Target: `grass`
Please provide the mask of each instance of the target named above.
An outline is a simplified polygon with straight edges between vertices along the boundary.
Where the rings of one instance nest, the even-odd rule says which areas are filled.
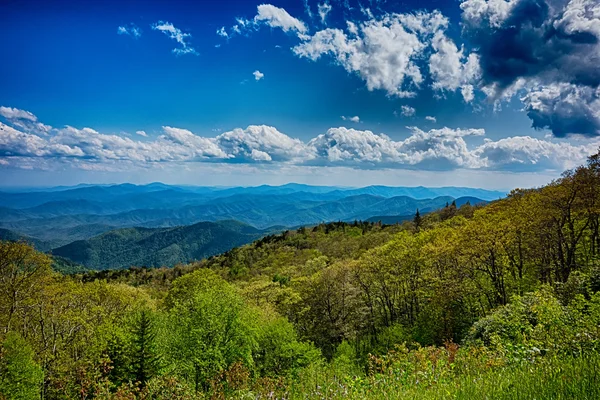
[[[351,378],[338,379],[333,376],[326,378],[321,374],[317,374],[294,385],[289,398],[296,399],[405,399],[423,400],[452,399],[476,400],[483,399],[555,400],[578,399],[584,400],[600,399],[600,355],[594,354],[578,358],[567,358],[539,359],[535,362],[517,366],[491,368],[479,373],[454,376],[434,384],[420,385],[417,381],[405,386],[393,378],[387,379],[381,376],[369,379]]]

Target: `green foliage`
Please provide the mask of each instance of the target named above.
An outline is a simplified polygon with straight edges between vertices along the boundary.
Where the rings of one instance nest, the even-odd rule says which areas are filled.
[[[183,276],[174,282],[166,300],[169,308],[168,327],[171,333],[168,354],[178,374],[194,385],[196,391],[208,388],[209,380],[228,367],[239,361],[250,367],[253,365],[252,352],[256,345],[256,338],[242,300],[232,287],[210,270],[201,269],[191,274]]]
[[[467,343],[479,343],[506,353],[510,359],[522,360],[541,355],[547,352],[558,353],[580,354],[598,350],[600,345],[600,292],[594,293],[588,301],[581,295],[577,295],[569,305],[563,306],[547,287],[543,290],[514,297],[510,304],[501,307],[488,316],[483,318],[475,323],[467,338]]]
[[[155,342],[156,338],[156,328],[152,313],[148,310],[144,309],[137,313],[134,323],[132,334],[132,370],[135,381],[140,383],[143,388],[149,379],[157,375],[160,367],[160,359],[157,351]]]
[[[8,400],[29,400],[39,398],[43,374],[41,367],[34,361],[34,354],[30,346],[21,336],[14,332],[10,332],[0,345],[0,398]]]
[[[275,316],[268,318],[264,317],[259,323],[258,330],[257,346],[253,355],[257,372],[262,376],[271,377],[295,375],[298,371],[316,361],[320,360],[321,356],[320,351],[309,343],[299,341],[295,330],[292,324],[288,322],[285,318]]]

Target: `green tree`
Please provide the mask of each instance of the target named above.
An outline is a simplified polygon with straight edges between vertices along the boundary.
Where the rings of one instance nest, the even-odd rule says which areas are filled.
[[[50,258],[44,254],[36,251],[26,243],[16,242],[0,241],[0,327],[5,333],[13,329],[17,321],[24,318],[17,318],[18,314],[29,310],[35,302],[40,290],[44,283],[44,278],[49,275],[51,262]]]
[[[18,333],[10,332],[6,337],[0,348],[0,398],[8,400],[27,400],[39,398],[40,390],[43,376],[41,367],[34,361],[34,354],[31,348],[25,340]]]
[[[417,209],[414,217],[413,221],[415,228],[417,231],[421,228],[422,224],[422,218],[420,214],[419,209]]]
[[[241,362],[248,366],[253,365],[252,352],[256,345],[255,335],[248,320],[249,316],[242,300],[233,287],[210,270],[203,269],[178,278],[169,292],[166,301],[170,308],[168,322],[171,333],[169,354],[172,362],[179,374],[194,386],[197,391],[208,389],[210,379],[236,362]]]
[[[133,338],[132,343],[132,373],[135,380],[140,383],[143,388],[146,385],[147,381],[154,377],[158,373],[160,359],[157,352],[155,343],[156,335],[156,331],[150,310],[142,310],[136,317],[134,327],[132,333]]]

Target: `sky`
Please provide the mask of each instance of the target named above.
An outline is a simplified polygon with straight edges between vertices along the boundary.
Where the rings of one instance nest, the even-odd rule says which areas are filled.
[[[352,186],[379,184],[398,186],[468,186],[502,190],[543,185],[599,150],[600,136],[600,4],[595,0],[443,0],[415,1],[369,0],[295,0],[260,2],[249,0],[192,1],[34,1],[4,0],[0,2],[0,28],[4,56],[0,66],[0,186],[40,186],[130,182],[205,185],[248,185],[298,183]]]

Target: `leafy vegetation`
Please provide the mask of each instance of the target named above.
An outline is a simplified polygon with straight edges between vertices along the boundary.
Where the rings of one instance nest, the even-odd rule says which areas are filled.
[[[336,222],[271,235],[192,264],[166,268],[141,268],[62,275],[52,271],[50,258],[19,242],[0,242],[0,368],[3,372],[0,392],[5,398],[90,399],[310,398],[489,399],[594,399],[599,397],[600,345],[600,155],[595,155],[583,166],[540,189],[514,191],[506,198],[481,207],[450,202],[436,213],[420,213],[402,224],[384,225],[377,222]],[[28,392],[14,389],[16,380],[27,382]]]

